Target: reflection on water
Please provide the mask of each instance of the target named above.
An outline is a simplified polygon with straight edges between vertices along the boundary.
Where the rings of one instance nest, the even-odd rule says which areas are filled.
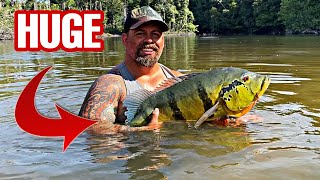
[[[124,49],[119,38],[109,38],[105,40],[105,51],[100,53],[66,53],[61,51],[52,53],[40,52],[14,52],[12,41],[0,42],[0,131],[0,176],[6,179],[15,178],[41,179],[45,177],[61,179],[93,179],[180,179],[185,176],[189,179],[259,179],[319,179],[320,137],[320,101],[318,97],[320,82],[320,36],[236,36],[232,37],[198,38],[194,37],[167,37],[161,63],[185,73],[206,71],[212,68],[230,66],[239,67],[270,76],[272,81],[270,87],[249,114],[258,118],[253,120],[248,115],[245,123],[237,126],[219,127],[206,124],[199,129],[193,129],[183,122],[166,122],[160,132],[131,132],[127,134],[108,135],[82,134],[73,142],[65,153],[62,153],[62,138],[44,138],[32,136],[20,130],[15,123],[14,110],[18,96],[26,85],[39,71],[48,66],[53,66],[42,81],[37,93],[36,104],[40,113],[50,117],[59,117],[53,103],[57,103],[71,112],[77,114],[88,89],[96,77],[104,73],[124,59]]]
[[[248,135],[243,127],[214,127],[206,124],[200,129],[195,129],[188,127],[186,123],[178,122],[166,122],[160,132],[132,132],[125,135],[119,134],[110,136],[92,134],[88,137],[89,147],[87,151],[92,153],[93,158],[92,160],[97,163],[109,163],[112,161],[125,161],[121,173],[131,173],[130,177],[133,179],[142,178],[161,179],[167,176],[160,170],[163,168],[172,164],[173,159],[178,155],[174,153],[181,150],[193,152],[198,155],[210,158],[226,155],[230,153],[239,151],[251,145]],[[188,173],[192,173],[190,169]]]

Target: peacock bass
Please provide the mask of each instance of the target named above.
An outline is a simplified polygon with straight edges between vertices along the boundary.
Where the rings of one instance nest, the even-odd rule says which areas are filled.
[[[153,91],[144,90],[138,90],[127,96],[123,103],[127,110],[125,114],[127,118],[126,124],[130,126],[142,126],[147,124],[150,116],[155,108],[160,108],[159,121],[178,120],[184,120],[193,121],[197,120],[194,127],[197,127],[207,120],[209,121],[224,120],[230,118],[237,118],[248,112],[255,104],[259,97],[261,97],[268,87],[270,83],[270,79],[266,75],[262,75],[239,68],[229,67],[225,68],[219,68],[203,73],[195,73],[169,79],[163,83]]]

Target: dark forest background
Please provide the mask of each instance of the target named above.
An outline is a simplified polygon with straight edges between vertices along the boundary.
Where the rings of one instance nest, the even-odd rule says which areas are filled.
[[[320,0],[142,0],[140,1],[134,0],[41,0],[0,0],[0,34],[10,30],[13,25],[12,15],[15,9],[25,9],[29,10],[40,9],[55,9],[66,10],[70,9],[87,10],[103,10],[105,14],[105,32],[113,34],[120,34],[122,31],[125,13],[129,9],[145,5],[149,5],[159,12],[169,26],[171,33],[191,33],[215,35],[246,34],[282,34],[289,33],[320,34]]]

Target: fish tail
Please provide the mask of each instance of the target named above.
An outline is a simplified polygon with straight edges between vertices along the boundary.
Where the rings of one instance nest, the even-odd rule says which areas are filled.
[[[136,117],[129,122],[127,124],[134,127],[147,125],[151,120],[152,116],[152,113],[154,109],[152,108],[147,108],[142,112],[138,112]]]

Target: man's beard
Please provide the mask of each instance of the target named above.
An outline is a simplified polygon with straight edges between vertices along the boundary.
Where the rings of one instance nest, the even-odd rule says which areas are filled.
[[[147,67],[151,67],[157,63],[160,57],[159,48],[154,44],[150,44],[144,43],[144,44],[140,46],[137,50],[137,58],[135,60],[141,65]],[[155,52],[155,56],[153,57],[150,56],[152,55],[143,56],[139,54],[142,49],[144,49],[145,48],[150,48],[154,50]]]

